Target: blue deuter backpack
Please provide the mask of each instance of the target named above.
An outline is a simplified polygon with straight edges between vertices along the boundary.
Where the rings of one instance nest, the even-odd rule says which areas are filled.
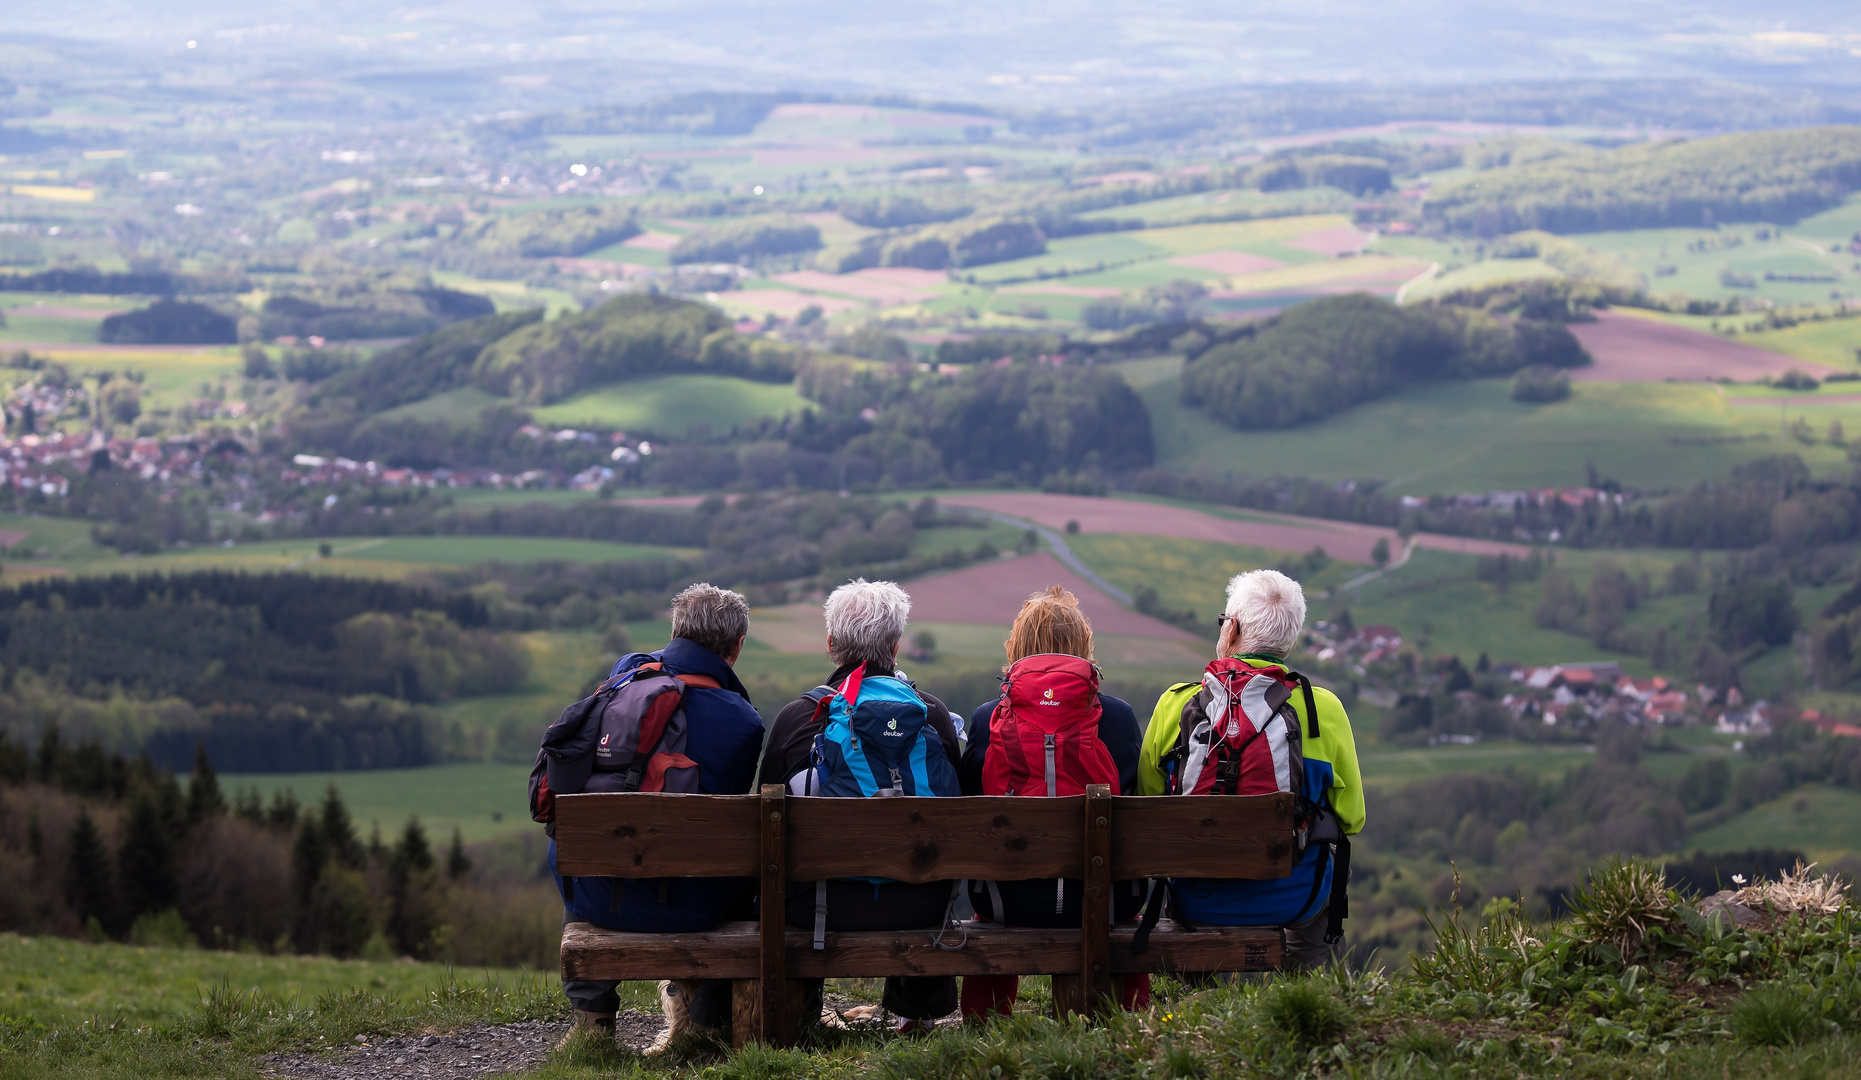
[[[926,705],[909,682],[890,676],[863,677],[863,669],[856,668],[839,688],[821,687],[809,694],[826,713],[826,724],[814,743],[812,775],[799,777],[796,794],[854,798],[899,796],[954,797],[961,794],[958,778],[929,719]]]

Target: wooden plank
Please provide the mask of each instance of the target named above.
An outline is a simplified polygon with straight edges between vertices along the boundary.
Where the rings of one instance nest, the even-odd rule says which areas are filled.
[[[1151,877],[1272,879],[1290,875],[1293,863],[1295,798],[1290,793],[1256,796],[1119,797],[1113,800],[1112,827],[1112,879],[1129,880]]]
[[[1080,977],[1081,1011],[1088,1015],[1095,1015],[1108,1005],[1115,1008],[1109,957],[1109,939],[1111,924],[1111,829],[1112,797],[1109,785],[1090,785],[1087,789],[1082,818],[1085,837],[1084,849],[1085,859],[1081,913],[1082,921]]]
[[[560,963],[563,979],[618,980],[710,978],[753,979],[759,974],[759,930],[756,922],[730,922],[708,933],[650,934],[613,931],[574,921],[563,928]]]
[[[830,977],[869,978],[896,975],[1066,974],[1077,970],[1081,950],[1079,930],[1005,928],[987,924],[972,927],[963,949],[942,950],[931,943],[932,931],[828,933],[824,952],[812,951],[810,932],[790,929],[785,935],[788,981]],[[640,934],[603,930],[581,922],[565,926],[562,949],[563,978],[628,980],[727,978],[757,981],[760,937],[757,923],[737,922],[703,934]],[[1274,927],[1201,927],[1187,931],[1164,919],[1153,933],[1145,954],[1131,953],[1132,926],[1113,927],[1110,934],[1110,966],[1113,974],[1165,971],[1241,971],[1277,969],[1284,952],[1280,931]],[[945,941],[954,945],[962,936],[952,932]]]
[[[651,793],[587,793],[556,797],[557,870],[564,875],[628,878],[758,876],[759,832],[756,827],[757,796],[718,796]]]
[[[787,1045],[793,1041],[785,1015],[784,996],[786,989],[785,909],[786,879],[785,837],[788,829],[785,810],[786,787],[782,785],[762,785],[759,796],[760,854],[762,873],[759,894],[759,971],[761,1004],[759,1008],[757,1038],[769,1045]]]
[[[761,979],[733,979],[732,986],[731,1042],[733,1049],[741,1049],[749,1043],[758,1040],[763,1027]]]
[[[1276,971],[1283,965],[1284,939],[1279,927],[1197,927],[1190,931],[1165,918],[1155,927],[1144,954],[1132,952],[1133,927],[1114,927],[1111,942],[1111,968],[1116,973],[1157,972]]]
[[[981,797],[865,799],[789,798],[790,824],[787,873],[792,881],[826,877],[881,876],[914,883],[969,878],[1008,880],[1082,876],[1082,816],[1083,796],[1059,798]]]

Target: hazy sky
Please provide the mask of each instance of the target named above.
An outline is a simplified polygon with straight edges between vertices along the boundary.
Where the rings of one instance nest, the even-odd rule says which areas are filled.
[[[39,0],[11,5],[0,38],[0,72],[19,79],[70,70],[79,42],[109,43],[83,59],[126,52],[136,64],[209,81],[310,68],[335,73],[452,70],[488,71],[547,97],[630,97],[649,86],[891,90],[995,101],[1187,89],[1202,85],[1299,80],[1452,81],[1638,76],[1861,83],[1861,2],[1824,0],[1661,2],[1654,0],[1529,0],[1525,2],[1322,0],[1103,0],[1099,2],[940,0],[878,5],[865,0],[455,0],[398,7],[357,0]]]

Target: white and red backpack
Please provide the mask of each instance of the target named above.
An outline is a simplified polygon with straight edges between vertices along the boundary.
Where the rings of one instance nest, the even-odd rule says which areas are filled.
[[[1168,795],[1254,795],[1290,793],[1298,797],[1302,827],[1308,824],[1325,793],[1307,792],[1300,718],[1290,702],[1295,690],[1303,694],[1307,712],[1306,729],[1314,740],[1319,736],[1316,706],[1310,682],[1302,675],[1279,667],[1256,668],[1242,660],[1225,658],[1212,661],[1204,670],[1200,691],[1184,705],[1177,742],[1163,762]]]

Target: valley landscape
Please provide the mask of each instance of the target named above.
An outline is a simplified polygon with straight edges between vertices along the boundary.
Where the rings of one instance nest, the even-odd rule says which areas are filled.
[[[1861,26],[1840,6],[1803,3],[1775,28],[1730,11],[1434,12],[1460,44],[1431,79],[1357,39],[1333,4],[1260,22],[1188,3],[1137,18],[1116,3],[929,43],[832,4],[795,6],[806,35],[757,11],[493,11],[466,1],[393,14],[280,5],[275,28],[190,0],[174,30],[123,4],[104,35],[48,12],[0,36],[0,968],[0,1076],[366,1076],[367,1048],[455,1038],[463,1074],[903,1077],[1859,1075],[1861,936],[1851,904],[1791,899],[1861,868]],[[904,1042],[855,1024],[797,1050],[680,1045],[670,1057],[551,1047],[569,1016],[555,980],[562,908],[524,792],[542,730],[628,651],[664,645],[673,593],[706,580],[749,597],[751,632],[736,669],[763,720],[828,676],[821,601],[849,579],[898,580],[914,600],[900,667],[964,718],[998,693],[1006,631],[1029,594],[1063,584],[1091,618],[1104,688],[1138,712],[1207,663],[1229,578],[1266,567],[1300,581],[1310,612],[1293,664],[1348,708],[1367,792],[1343,961],[1334,973],[1203,988],[1159,976],[1154,1007],[1089,1026],[1047,1020],[1048,982],[1031,978],[1014,1019]],[[627,983],[622,1002],[651,1034],[655,989]],[[1727,888],[1764,913],[1750,925],[1704,902]],[[872,979],[834,982],[846,1004],[879,999]],[[924,18],[971,26],[979,12],[948,2]]]

